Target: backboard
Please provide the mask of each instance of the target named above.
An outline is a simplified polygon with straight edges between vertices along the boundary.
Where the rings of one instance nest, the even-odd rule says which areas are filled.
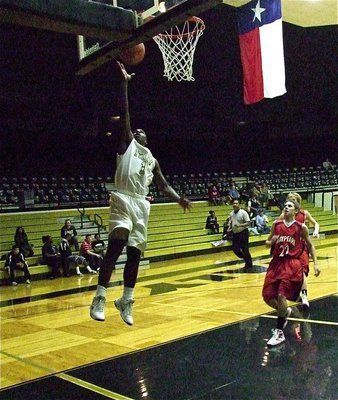
[[[195,16],[217,5],[222,3],[222,0],[120,0],[95,0],[105,6],[109,5],[134,12],[137,20],[137,26],[130,33],[130,37],[125,39],[109,40],[97,39],[97,38],[78,35],[79,65],[77,75],[84,75],[98,68],[102,65],[118,57],[119,53],[124,49],[148,41],[158,34],[163,32],[170,27],[182,23],[190,17]]]

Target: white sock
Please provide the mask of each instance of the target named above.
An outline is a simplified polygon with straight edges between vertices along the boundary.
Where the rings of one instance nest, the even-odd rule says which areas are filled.
[[[79,274],[80,274],[80,269],[77,265],[76,269],[76,273]]]
[[[95,296],[97,297],[99,296],[106,297],[106,288],[104,286],[98,285],[97,286],[96,292]]]
[[[90,266],[88,265],[86,268],[88,272],[92,272],[92,270]]]
[[[122,297],[126,300],[134,299],[133,298],[134,292],[134,288],[127,287],[125,286],[123,290],[123,295]]]

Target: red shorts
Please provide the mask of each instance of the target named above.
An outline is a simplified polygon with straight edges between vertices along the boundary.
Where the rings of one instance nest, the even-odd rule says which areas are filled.
[[[282,295],[287,299],[291,301],[297,301],[302,287],[302,282],[288,281],[282,280],[278,280],[271,283],[264,283],[262,295],[265,300],[277,299],[278,295]]]
[[[289,300],[294,301],[298,299],[303,282],[303,268],[300,259],[288,258],[273,258],[271,261],[265,277],[262,293],[264,299],[269,300],[278,298],[278,295],[282,295]]]

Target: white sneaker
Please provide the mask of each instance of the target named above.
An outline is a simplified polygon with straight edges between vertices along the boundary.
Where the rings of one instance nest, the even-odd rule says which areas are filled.
[[[85,276],[80,272],[79,273],[78,271],[77,276],[81,277]]]
[[[28,278],[26,281],[26,284],[30,284],[31,282]]]
[[[120,315],[124,322],[129,325],[133,325],[132,308],[132,306],[135,301],[134,299],[124,300],[126,299],[120,298],[114,301],[114,303],[115,307],[120,311]]]
[[[95,320],[99,321],[103,321],[105,320],[104,309],[106,298],[102,296],[96,296],[95,298],[94,296],[90,309],[90,317]]]
[[[289,318],[292,312],[292,308],[290,306],[289,308],[288,306],[287,311],[286,319],[283,325],[283,329],[287,326],[288,322],[288,318]]]
[[[309,309],[309,301],[308,301],[306,293],[302,293],[301,292],[300,297],[302,303],[303,309]]]
[[[274,329],[272,332],[274,333],[267,343],[267,346],[270,347],[276,346],[284,342],[285,341],[285,337],[283,331],[279,329]]]
[[[12,281],[11,284],[11,286],[18,286],[18,283],[16,281]]]

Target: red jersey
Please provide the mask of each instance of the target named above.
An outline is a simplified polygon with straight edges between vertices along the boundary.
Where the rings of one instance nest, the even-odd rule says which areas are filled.
[[[81,244],[80,251],[80,255],[83,256],[88,253],[87,252],[87,251],[91,251],[92,250],[92,246],[90,242],[85,241]]]
[[[286,226],[285,221],[276,221],[275,226],[274,235],[278,235],[278,239],[274,244],[272,250],[272,254],[273,258],[281,258],[285,257],[290,258],[299,258],[304,250],[304,242],[301,237],[302,228],[302,224],[296,221],[294,221],[290,226]]]
[[[305,223],[306,218],[305,211],[301,209],[295,216],[295,220],[298,222],[303,223]]]

